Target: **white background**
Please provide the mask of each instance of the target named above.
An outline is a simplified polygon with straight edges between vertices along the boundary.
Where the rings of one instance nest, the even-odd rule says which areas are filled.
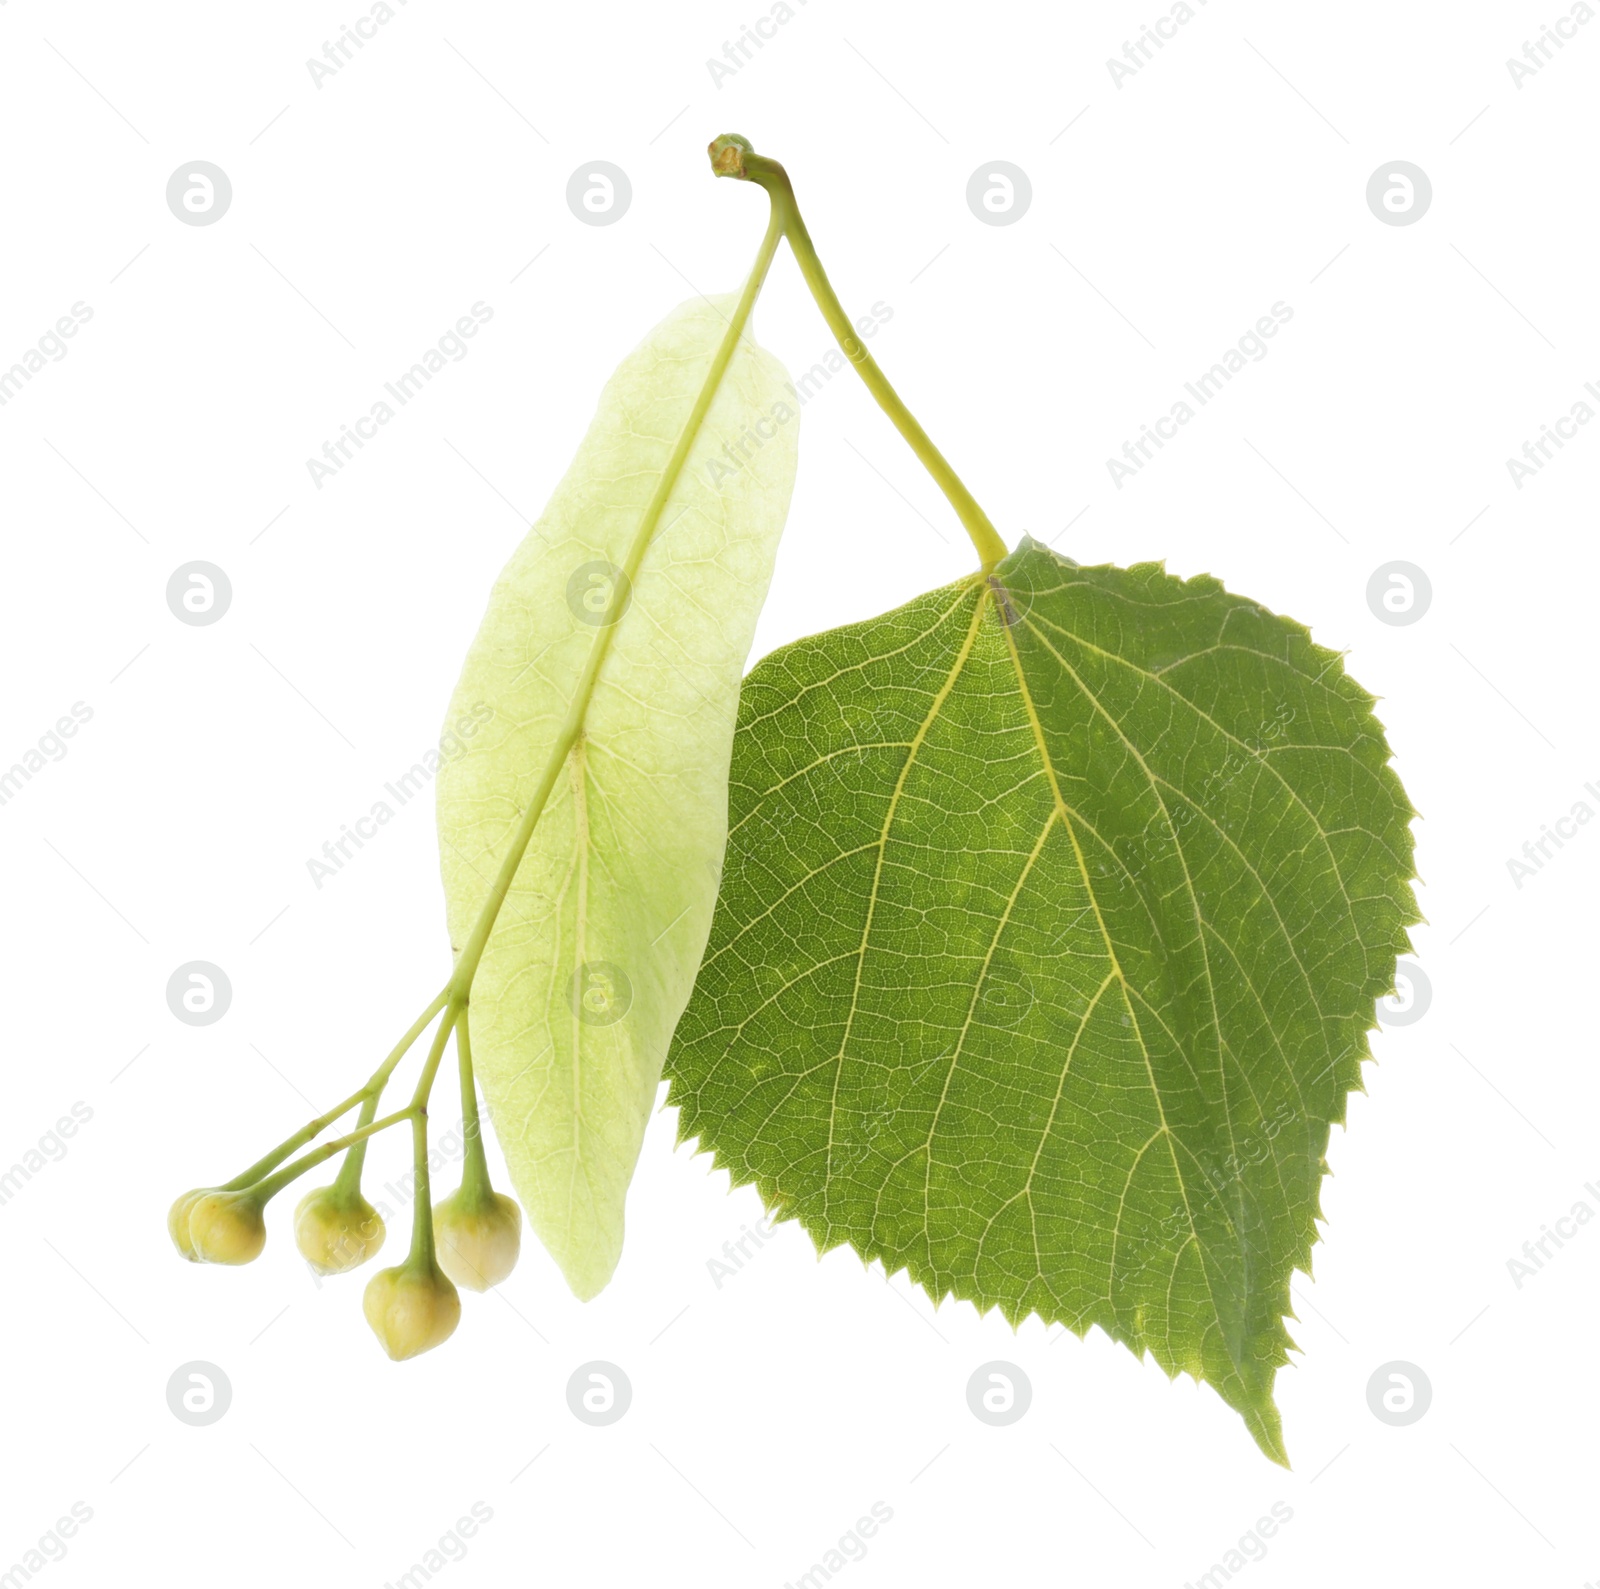
[[[1562,4],[1293,7],[1214,0],[1119,88],[1105,66],[1158,7],[806,5],[720,87],[705,64],[763,4],[407,5],[320,88],[305,65],[360,7],[0,4],[0,368],[82,301],[94,317],[0,412],[0,765],[11,765],[80,700],[93,719],[0,809],[5,1006],[0,1168],[20,1160],[77,1101],[93,1118],[0,1208],[4,1366],[0,1572],[81,1501],[93,1514],[45,1583],[384,1585],[404,1573],[478,1501],[493,1512],[444,1583],[781,1584],[804,1574],[876,1501],[893,1510],[848,1585],[1026,1581],[1181,1589],[1281,1502],[1293,1510],[1248,1584],[1579,1585],[1600,1575],[1593,1516],[1600,1227],[1587,1226],[1519,1289],[1506,1262],[1580,1198],[1599,1211],[1593,913],[1600,833],[1586,827],[1518,888],[1505,863],[1600,781],[1592,626],[1597,425],[1518,489],[1505,461],[1599,382],[1591,147],[1600,26],[1588,25],[1519,89],[1505,64]],[[1277,1378],[1293,1472],[1270,1466],[1220,1399],[1113,1346],[930,1301],[788,1225],[719,1290],[706,1266],[761,1210],[653,1121],[630,1200],[628,1248],[613,1286],[580,1306],[536,1247],[497,1297],[473,1298],[446,1349],[394,1366],[360,1319],[360,1275],[314,1286],[276,1215],[263,1261],[237,1272],[182,1265],[162,1224],[176,1191],[230,1174],[360,1079],[443,978],[447,957],[429,801],[417,801],[319,891],[305,864],[430,745],[493,576],[567,464],[611,367],[678,300],[740,282],[765,218],[759,193],[709,176],[705,142],[732,129],[786,162],[846,306],[893,308],[873,350],[1010,541],[1029,530],[1082,562],[1163,557],[1304,620],[1377,695],[1418,823],[1427,1015],[1386,1031],[1332,1148],[1316,1280],[1297,1276],[1299,1358]],[[972,566],[956,521],[864,392],[842,375],[806,408],[795,504],[756,650],[883,610]],[[1273,344],[1136,477],[1115,486],[1105,463],[1279,300],[1294,313]],[[425,392],[321,490],[305,463],[480,299],[494,318]],[[830,344],[785,254],[756,313],[757,334],[796,370]],[[594,1358],[624,1367],[634,1402],[620,1423],[590,1429],[567,1411],[568,1376]],[[598,158],[629,173],[633,205],[615,226],[583,226],[565,204],[568,176]],[[223,966],[234,998],[221,1022],[189,1028],[167,1010],[167,978],[190,959]],[[166,606],[168,575],[193,558],[228,572],[233,605],[215,626],[187,627]],[[964,199],[969,176],[999,158],[1029,173],[1033,205],[1014,226],[980,225]],[[1365,203],[1368,176],[1395,159],[1421,166],[1435,196],[1416,225],[1382,225]],[[169,176],[198,159],[227,172],[234,199],[216,225],[180,225],[164,201]],[[233,1389],[227,1415],[195,1429],[167,1410],[168,1377],[193,1359],[221,1367]],[[1416,624],[1386,626],[1367,605],[1368,577],[1394,559],[1427,571],[1433,604]],[[993,1358],[1026,1371],[1033,1406],[1006,1429],[968,1413],[967,1378]],[[1432,1406],[1407,1428],[1368,1411],[1368,1379],[1396,1359],[1427,1374]],[[405,1144],[385,1137],[372,1153],[375,1189],[403,1170]]]

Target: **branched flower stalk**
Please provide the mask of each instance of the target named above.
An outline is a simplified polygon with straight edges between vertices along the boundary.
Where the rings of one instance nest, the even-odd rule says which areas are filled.
[[[333,1181],[304,1195],[295,1213],[296,1244],[308,1263],[321,1275],[353,1269],[377,1251],[384,1239],[383,1221],[360,1191],[367,1144],[376,1134],[407,1121],[412,1129],[415,1198],[410,1249],[403,1263],[376,1273],[365,1290],[364,1313],[391,1358],[408,1358],[444,1342],[460,1320],[458,1285],[482,1291],[506,1278],[519,1255],[521,1215],[513,1199],[493,1191],[481,1138],[469,1027],[471,992],[487,943],[557,780],[583,735],[595,684],[610,650],[614,626],[598,625],[564,719],[447,984],[426,1006],[362,1087],[297,1131],[229,1181],[183,1193],[169,1209],[168,1229],[181,1255],[192,1261],[234,1265],[249,1262],[264,1249],[266,1203],[311,1169],[342,1153],[345,1159]],[[974,544],[985,574],[1008,552],[988,517],[901,399],[855,333],[819,261],[784,167],[755,153],[747,139],[727,134],[708,146],[714,173],[758,184],[770,197],[769,223],[745,284],[671,455],[632,539],[621,573],[629,585],[635,580],[766,278],[780,241],[787,240],[824,319],[854,369],[946,496]],[[436,1206],[431,1203],[427,1106],[450,1037],[456,1040],[466,1147],[461,1186]],[[377,1112],[394,1071],[432,1025],[433,1035],[410,1103],[380,1118]],[[355,1128],[292,1158],[353,1110],[358,1110]]]

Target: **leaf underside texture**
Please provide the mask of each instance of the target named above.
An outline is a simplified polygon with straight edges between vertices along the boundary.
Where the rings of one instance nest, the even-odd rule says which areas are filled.
[[[1368,695],[1306,631],[1204,576],[1180,581],[1160,566],[1080,567],[1028,539],[993,571],[927,594],[884,616],[796,643],[769,656],[745,679],[733,754],[727,867],[704,963],[666,1065],[681,1131],[827,1249],[843,1243],[942,1296],[1109,1336],[1214,1386],[1271,1458],[1287,1462],[1271,1385],[1289,1349],[1290,1273],[1310,1267],[1329,1132],[1359,1080],[1376,999],[1389,991],[1415,912],[1409,806]]]

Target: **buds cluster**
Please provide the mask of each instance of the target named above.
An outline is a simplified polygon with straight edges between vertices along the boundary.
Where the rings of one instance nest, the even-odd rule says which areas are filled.
[[[432,1208],[437,1257],[419,1258],[414,1254],[401,1265],[379,1271],[367,1284],[362,1305],[367,1320],[390,1359],[401,1360],[424,1353],[448,1339],[459,1324],[461,1305],[457,1285],[481,1292],[503,1281],[514,1267],[520,1252],[521,1211],[513,1199],[484,1187],[462,1187]],[[189,1261],[239,1265],[257,1258],[265,1245],[264,1203],[258,1191],[196,1188],[179,1196],[168,1211],[168,1231],[179,1253]],[[359,1192],[345,1193],[335,1184],[313,1190],[300,1201],[295,1214],[295,1240],[300,1253],[319,1274],[332,1275],[353,1269],[377,1252],[387,1235],[381,1215]]]
[[[463,1003],[445,989],[366,1087],[292,1136],[227,1185],[192,1188],[173,1201],[167,1216],[168,1233],[179,1254],[188,1261],[235,1265],[253,1261],[266,1245],[264,1210],[270,1200],[315,1165],[344,1152],[344,1165],[332,1183],[304,1193],[294,1211],[294,1240],[300,1254],[319,1277],[350,1272],[377,1253],[386,1239],[385,1219],[359,1189],[367,1139],[385,1129],[409,1120],[417,1159],[410,1250],[403,1263],[374,1273],[363,1291],[363,1314],[390,1359],[407,1360],[442,1344],[456,1331],[462,1313],[458,1285],[481,1293],[507,1278],[519,1257],[522,1216],[517,1203],[492,1189],[480,1137]],[[426,1099],[451,1031],[458,1032],[467,1148],[460,1187],[436,1205],[430,1205]],[[410,1106],[376,1119],[383,1084],[397,1059],[443,1008],[445,1015],[434,1035],[418,1091]],[[362,1106],[355,1130],[282,1163],[357,1103]]]

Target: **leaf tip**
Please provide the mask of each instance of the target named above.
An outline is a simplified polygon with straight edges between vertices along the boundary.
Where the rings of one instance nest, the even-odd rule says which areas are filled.
[[[1287,1470],[1293,1471],[1283,1440],[1280,1415],[1272,1399],[1268,1398],[1260,1403],[1241,1409],[1246,1426],[1262,1453],[1270,1460]]]

